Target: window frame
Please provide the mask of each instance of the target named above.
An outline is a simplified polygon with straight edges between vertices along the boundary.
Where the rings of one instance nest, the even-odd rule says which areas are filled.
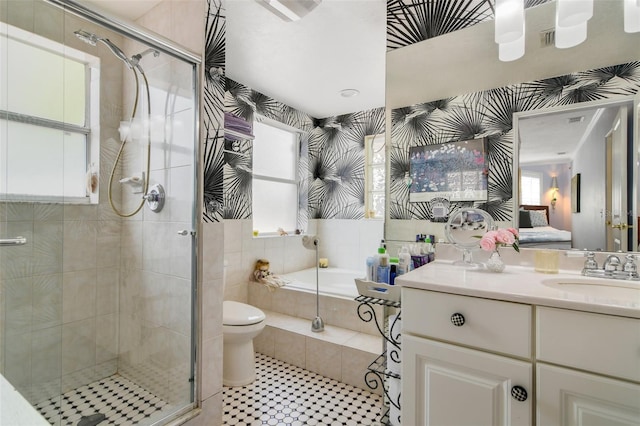
[[[386,148],[386,138],[385,133],[379,133],[377,134],[369,135],[365,136],[364,144],[365,148],[365,218],[376,219],[384,219],[386,215],[386,190],[373,190],[373,166],[382,166],[382,167],[386,175],[386,159],[387,155]],[[382,137],[382,149],[384,152],[384,161],[379,163],[374,163],[373,161],[374,153],[373,152],[375,143],[379,137]],[[373,207],[373,194],[382,194],[384,201],[384,210],[381,217],[378,217]]]
[[[21,29],[5,23],[0,23],[0,44],[3,51],[8,51],[7,42],[9,38],[49,51],[62,57],[66,60],[71,60],[83,64],[85,68],[85,88],[84,117],[85,121],[84,126],[46,118],[0,109],[0,119],[8,123],[15,122],[76,134],[83,135],[85,140],[85,170],[99,172],[100,168],[100,121],[99,117],[100,109],[100,58],[33,33]],[[6,180],[0,183],[0,201],[25,201],[34,202],[76,204],[97,204],[99,199],[99,190],[80,196],[21,194],[6,194]],[[7,154],[7,145],[1,146],[0,161],[9,161]]]
[[[283,229],[289,234],[294,234],[300,219],[300,211],[298,203],[300,195],[301,177],[299,172],[299,168],[301,160],[301,138],[303,131],[278,121],[257,114],[253,123],[258,123],[294,134],[294,149],[296,153],[293,169],[295,174],[295,179],[288,179],[259,174],[255,173],[255,152],[252,148],[252,159],[253,163],[252,170],[252,180],[285,184],[291,185],[295,185],[296,195],[294,204],[295,210],[296,222],[293,229]],[[280,234],[276,231],[265,231],[259,230],[259,236],[275,236]],[[255,220],[255,209],[252,207],[252,224],[254,229],[256,229]],[[252,193],[254,192],[253,181],[252,183]],[[254,137],[253,144],[257,140]],[[252,195],[252,206],[254,202]]]

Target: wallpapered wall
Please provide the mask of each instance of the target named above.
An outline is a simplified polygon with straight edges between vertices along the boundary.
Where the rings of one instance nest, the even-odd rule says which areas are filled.
[[[224,106],[225,82],[224,74],[225,66],[226,18],[222,0],[207,0],[207,13],[205,25],[204,92],[202,130],[204,141],[203,157],[204,177],[203,200],[203,222],[220,222],[222,218],[223,194],[223,188]]]
[[[448,0],[444,1],[424,0],[387,0],[387,49],[391,50],[403,47],[451,32],[462,29],[493,18],[495,7],[495,0]],[[552,0],[525,0],[525,8],[536,6]]]
[[[257,117],[263,116],[303,131],[301,138],[299,174],[300,181],[298,229],[306,229],[307,218],[332,219],[364,219],[364,141],[366,136],[384,132],[384,109],[380,108],[333,117],[318,119],[288,106],[229,78],[217,77],[219,81],[225,80],[225,110],[251,122]],[[214,129],[219,137],[209,143],[205,153],[205,219],[213,221],[221,220],[216,216],[226,219],[247,219],[252,217],[252,143],[248,141],[235,141],[219,136],[218,129]]]
[[[447,99],[404,107],[392,110],[392,138],[390,158],[390,219],[422,219],[433,220],[432,205],[437,201],[450,205],[446,199],[434,199],[429,202],[409,203],[409,191],[402,179],[409,168],[409,147],[419,146],[484,137],[488,137],[489,176],[488,203],[451,203],[450,210],[464,206],[475,206],[488,211],[495,220],[511,221],[513,206],[512,194],[513,126],[512,119],[513,113],[637,94],[640,87],[640,61],[612,66],[475,93],[466,94]]]
[[[316,119],[224,77],[225,59],[225,20],[223,4],[220,0],[207,0],[209,10],[206,28],[204,121],[205,144],[204,151],[204,197],[203,222],[217,222],[225,218],[242,219],[251,217],[251,159],[222,152],[233,147],[224,139],[223,114],[225,109],[249,120],[257,113],[309,132],[308,138],[301,145],[308,148],[308,157],[301,160],[301,177],[300,206],[302,213],[298,226],[303,229],[307,217],[357,219],[364,218],[364,136],[384,132],[384,108],[320,119]],[[635,62],[476,93],[461,95],[454,98],[400,108],[393,111],[390,182],[390,219],[433,219],[430,203],[408,203],[408,188],[401,180],[409,169],[409,147],[485,136],[489,137],[489,202],[481,206],[499,220],[510,220],[512,207],[512,113],[522,111],[631,94],[638,92],[639,64]],[[387,0],[387,49],[395,49],[464,28],[493,18],[495,0],[452,0],[435,2],[430,0]],[[551,0],[527,0],[524,7],[533,7]],[[242,143],[241,152],[251,153],[250,143]]]

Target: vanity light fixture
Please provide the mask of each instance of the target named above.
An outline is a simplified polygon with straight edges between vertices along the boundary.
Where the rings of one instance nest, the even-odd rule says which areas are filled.
[[[495,19],[495,33],[494,38],[495,42],[499,44],[499,59],[502,61],[513,61],[523,56],[525,49],[525,31],[524,0],[496,0]]]
[[[640,30],[640,0],[625,0],[624,9],[624,31],[628,33],[639,32]]]
[[[494,40],[499,46],[499,60],[504,61],[513,61],[523,56],[525,49],[525,35],[524,0],[496,0],[495,13],[495,31]],[[594,0],[556,0],[555,31],[554,36],[556,48],[569,48],[579,45],[587,39],[587,23],[593,16]],[[640,0],[615,0],[624,2],[624,31],[628,33],[640,32]]]
[[[286,21],[298,21],[314,9],[323,0],[256,0],[257,2],[282,19]]]
[[[552,207],[552,210],[555,210],[557,200],[557,196],[559,189],[558,185],[557,178],[556,176],[553,176],[551,182],[550,187],[552,191],[552,197],[550,203]]]

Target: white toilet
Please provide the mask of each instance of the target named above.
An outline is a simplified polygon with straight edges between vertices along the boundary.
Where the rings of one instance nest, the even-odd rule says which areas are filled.
[[[223,384],[227,386],[242,386],[252,383],[256,378],[255,368],[253,339],[265,328],[265,313],[257,308],[243,303],[232,301],[223,301]]]

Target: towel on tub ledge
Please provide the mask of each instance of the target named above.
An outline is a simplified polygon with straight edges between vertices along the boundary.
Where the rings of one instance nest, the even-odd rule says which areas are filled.
[[[264,259],[259,259],[256,263],[254,271],[254,277],[257,282],[262,284],[266,286],[270,292],[274,291],[278,288],[283,286],[289,282],[278,276],[269,271],[269,261]]]

